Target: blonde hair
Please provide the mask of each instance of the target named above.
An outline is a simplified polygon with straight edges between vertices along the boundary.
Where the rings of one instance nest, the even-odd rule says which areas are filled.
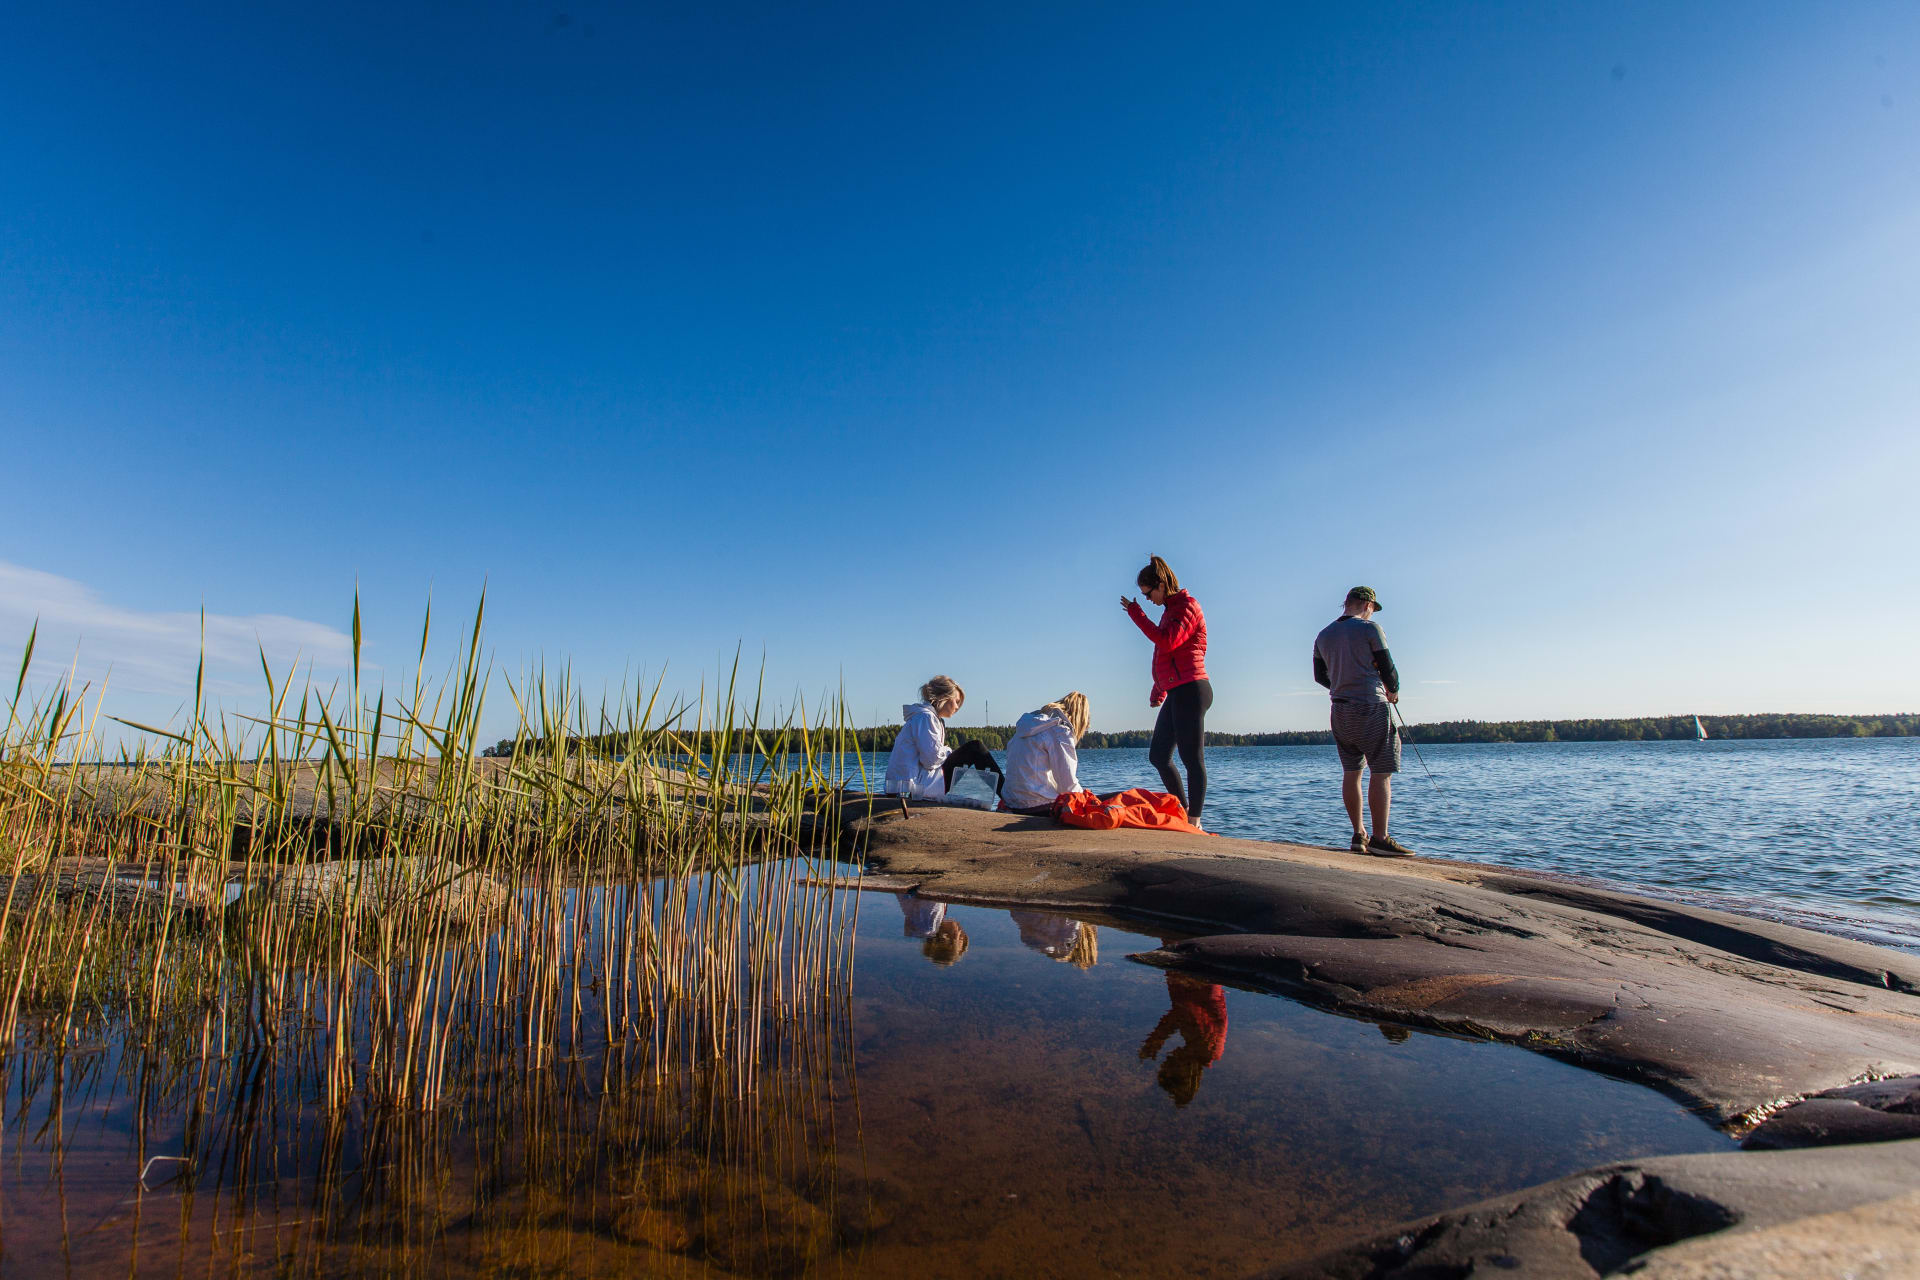
[[[1084,970],[1095,966],[1098,962],[1098,945],[1096,926],[1080,921],[1076,938],[1068,953],[1063,959],[1074,967]]]
[[[965,698],[964,691],[957,681],[946,675],[936,675],[923,684],[919,691],[922,699],[930,706],[937,708],[940,703],[956,696],[963,705]]]
[[[1151,555],[1148,564],[1139,571],[1136,581],[1139,588],[1144,591],[1149,591],[1159,588],[1171,593],[1180,591],[1179,580],[1165,560],[1157,555]]]
[[[969,939],[963,928],[955,920],[943,920],[932,935],[923,940],[922,951],[924,956],[937,965],[950,966],[957,963],[968,949]]]
[[[1087,696],[1077,690],[1070,692],[1040,708],[1042,712],[1057,712],[1066,719],[1076,743],[1086,734],[1090,726],[1090,705]]]

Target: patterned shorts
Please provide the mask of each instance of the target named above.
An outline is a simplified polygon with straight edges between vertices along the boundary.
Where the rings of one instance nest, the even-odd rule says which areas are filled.
[[[1331,704],[1331,728],[1343,769],[1354,772],[1366,765],[1376,774],[1392,774],[1399,770],[1401,755],[1400,737],[1392,722],[1390,706],[1384,702],[1367,701],[1363,702],[1335,702]]]

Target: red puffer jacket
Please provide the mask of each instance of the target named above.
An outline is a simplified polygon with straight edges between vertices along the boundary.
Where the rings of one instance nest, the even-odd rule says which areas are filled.
[[[1152,666],[1153,684],[1149,703],[1157,707],[1171,689],[1206,677],[1205,660],[1207,629],[1201,608],[1189,593],[1183,590],[1168,595],[1160,624],[1152,622],[1137,604],[1129,602],[1127,612],[1138,627],[1154,644]]]

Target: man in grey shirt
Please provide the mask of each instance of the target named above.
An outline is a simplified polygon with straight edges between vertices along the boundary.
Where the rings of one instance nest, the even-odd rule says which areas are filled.
[[[1351,850],[1381,856],[1404,857],[1414,853],[1388,835],[1392,778],[1400,763],[1400,738],[1392,722],[1390,706],[1398,701],[1399,681],[1382,628],[1372,620],[1381,607],[1371,587],[1353,587],[1346,596],[1342,615],[1319,633],[1313,647],[1314,680],[1329,689],[1331,697],[1331,728],[1343,769],[1342,797],[1352,826]],[[1360,775],[1363,767],[1371,770],[1366,798],[1374,826],[1370,838],[1362,823]]]

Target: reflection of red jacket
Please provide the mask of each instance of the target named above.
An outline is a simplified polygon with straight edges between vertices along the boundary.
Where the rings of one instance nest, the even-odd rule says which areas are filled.
[[[1171,1008],[1155,1028],[1143,1050],[1148,1057],[1154,1055],[1175,1030],[1180,1033],[1187,1049],[1206,1066],[1210,1066],[1223,1055],[1228,1023],[1223,987],[1215,984],[1201,982],[1183,974],[1170,972],[1166,978]]]
[[[1189,593],[1183,590],[1168,595],[1160,623],[1152,622],[1137,604],[1129,602],[1127,612],[1139,628],[1154,644],[1152,664],[1153,685],[1150,703],[1158,706],[1169,690],[1206,677],[1205,662],[1207,629],[1201,608]]]
[[[1139,1056],[1144,1060],[1156,1057],[1174,1032],[1179,1032],[1184,1043],[1167,1054],[1157,1073],[1158,1082],[1179,1108],[1189,1105],[1196,1095],[1203,1075],[1223,1054],[1227,1025],[1226,1004],[1222,987],[1176,972],[1169,972],[1166,977],[1170,1006],[1141,1047]]]

